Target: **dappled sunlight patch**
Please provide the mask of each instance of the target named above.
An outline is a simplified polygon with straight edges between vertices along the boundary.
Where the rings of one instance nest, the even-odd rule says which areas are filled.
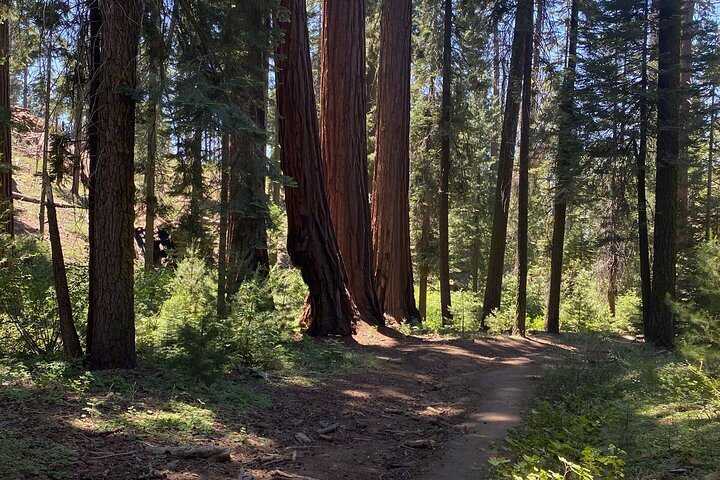
[[[126,426],[135,431],[154,436],[189,436],[197,434],[210,434],[218,427],[214,412],[201,405],[194,405],[178,401],[171,401],[160,406],[156,409],[137,409],[133,406],[129,407],[126,412],[118,416],[112,422],[122,426]]]
[[[342,394],[349,397],[354,398],[370,399],[372,397],[370,393],[366,391],[364,391],[348,389],[349,390],[345,390],[341,391]]]

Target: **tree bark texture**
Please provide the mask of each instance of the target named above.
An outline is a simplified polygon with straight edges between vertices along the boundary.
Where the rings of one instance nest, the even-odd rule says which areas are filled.
[[[11,235],[14,233],[12,186],[12,159],[11,126],[10,77],[10,71],[9,67],[10,55],[9,18],[3,18],[0,24],[0,222],[2,226],[2,231]],[[9,8],[10,0],[3,0],[3,8]]]
[[[453,18],[452,0],[445,0],[444,11],[443,56],[443,88],[441,102],[441,124],[440,128],[441,140],[439,217],[440,279],[442,324],[449,324],[452,320],[449,260],[449,180],[451,164],[450,155],[452,101],[452,22]]]
[[[373,178],[371,213],[372,220],[375,279],[379,302],[384,314],[398,322],[419,320],[420,316],[415,303],[413,277],[410,246],[409,209],[409,160],[410,104],[411,24],[412,9],[410,0],[387,0],[382,3],[380,26],[380,55],[378,75],[376,142],[376,162]]]
[[[529,30],[525,33],[523,63],[520,147],[519,162],[518,199],[518,234],[517,257],[517,278],[518,282],[516,304],[516,316],[512,334],[524,337],[526,332],[527,297],[528,254],[528,230],[529,196],[530,142],[530,133],[532,98],[532,68],[533,46],[533,32]],[[533,1],[531,0],[529,9],[530,15],[529,23],[532,27],[533,21]]]
[[[365,0],[323,0],[322,6],[320,136],[324,167],[325,187],[334,227],[348,278],[348,288],[363,319],[370,324],[384,325],[384,320],[377,297],[372,266],[370,210],[368,191],[367,136],[366,123],[365,16]]]
[[[690,90],[692,81],[692,45],[694,30],[693,20],[695,9],[695,0],[684,0],[681,5],[682,15],[681,26],[680,65],[680,113],[678,183],[678,248],[682,250],[691,245],[692,241],[692,234],[689,229],[689,192],[690,142],[691,106],[692,99]]]
[[[293,178],[296,185],[285,190],[288,219],[288,251],[294,263],[300,268],[303,278],[309,289],[306,307],[301,319],[310,335],[351,335],[359,314],[346,286],[346,275],[337,243],[325,191],[316,106],[314,97],[305,0],[281,0],[281,4],[289,13],[289,18],[280,21],[279,25],[286,33],[277,50],[278,63],[277,90],[280,131],[281,163],[284,174]]]
[[[100,88],[98,94],[99,119],[98,130],[98,162],[95,174],[95,197],[93,223],[89,227],[94,231],[93,242],[90,247],[94,252],[95,265],[91,273],[90,282],[94,287],[90,301],[93,309],[94,321],[91,343],[90,365],[91,369],[133,368],[136,364],[133,286],[134,248],[133,241],[134,219],[134,159],[135,101],[127,91],[136,88],[136,61],[142,16],[142,2],[138,0],[101,0],[100,5],[102,18],[101,45]]]
[[[250,78],[250,84],[241,91],[238,99],[248,114],[253,127],[248,131],[230,135],[230,164],[228,194],[228,242],[227,295],[229,299],[235,295],[243,282],[257,275],[265,278],[269,271],[268,243],[267,239],[268,199],[265,190],[265,180],[268,169],[268,162],[266,155],[267,136],[266,105],[268,78],[268,59],[267,46],[261,41],[253,41],[250,45],[243,72]],[[267,10],[253,1],[241,6],[241,10],[253,27],[262,30],[267,24]]]
[[[556,186],[553,209],[554,221],[551,248],[551,270],[545,328],[548,333],[560,333],[560,303],[564,249],[568,196],[572,180],[571,166],[573,159],[577,154],[573,131],[574,125],[574,98],[577,58],[578,26],[578,0],[573,0],[571,4],[570,19],[570,27],[568,39],[568,55],[563,83],[562,98],[560,108],[560,125],[558,137],[558,147],[555,164]]]
[[[45,188],[47,189],[46,197],[48,222],[54,281],[59,317],[59,323],[64,352],[70,358],[81,358],[83,353],[80,341],[73,318],[72,305],[69,290],[60,234],[51,183],[48,181]]]
[[[712,195],[713,185],[714,151],[715,124],[717,115],[715,99],[715,88],[713,88],[711,96],[711,113],[709,131],[709,141],[708,146],[707,169],[706,203],[705,222],[705,237],[706,241],[710,241],[712,229],[711,225],[713,206],[713,199]]]
[[[223,133],[221,141],[221,179],[220,194],[219,217],[219,236],[218,259],[217,311],[218,317],[224,317],[227,313],[226,290],[227,264],[228,260],[227,255],[228,208],[229,168],[230,168],[229,135]]]
[[[155,268],[154,245],[155,220],[157,206],[156,187],[156,171],[158,143],[158,115],[162,92],[160,87],[163,67],[164,43],[161,28],[161,21],[160,2],[151,1],[147,7],[148,11],[148,20],[146,28],[146,34],[148,65],[148,101],[146,113],[147,131],[147,148],[144,180],[146,212],[145,227],[145,240],[144,267],[146,271],[151,271]]]
[[[646,338],[657,346],[670,347],[674,346],[675,316],[670,302],[675,294],[676,286],[678,191],[679,138],[680,124],[680,91],[681,0],[658,0],[659,27],[658,32],[658,85],[657,112],[658,120],[657,147],[656,200],[652,296],[653,316],[646,332]]]
[[[512,182],[513,166],[516,146],[518,117],[520,106],[526,38],[532,34],[532,0],[519,0],[517,6],[507,87],[498,164],[498,173],[493,205],[493,220],[488,268],[483,307],[483,320],[499,308],[501,302],[508,219]]]
[[[648,54],[649,18],[649,0],[646,0],[644,8],[644,17],[645,24],[642,56],[640,115],[640,137],[636,163],[637,212],[638,216],[638,242],[640,261],[641,293],[643,326],[645,330],[651,318],[652,304],[651,291],[652,287],[651,280],[647,207],[646,190],[646,168],[648,153],[648,127],[650,120],[648,100]]]
[[[102,17],[99,0],[90,0],[88,7],[89,13],[90,44],[89,75],[90,80],[88,98],[89,102],[88,121],[88,154],[89,158],[88,173],[88,242],[89,246],[88,259],[88,271],[90,279],[95,277],[96,254],[95,241],[95,232],[93,226],[95,222],[96,186],[96,172],[98,163],[99,147],[99,95],[101,80],[101,37]],[[93,302],[95,287],[90,280],[88,288],[88,316],[86,338],[86,354],[89,358],[92,356],[93,338],[95,330],[95,310]]]

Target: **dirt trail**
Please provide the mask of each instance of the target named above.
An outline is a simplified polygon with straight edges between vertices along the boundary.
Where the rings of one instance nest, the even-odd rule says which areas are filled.
[[[334,437],[332,445],[321,443],[288,466],[287,471],[320,480],[350,479],[354,480],[437,479],[469,480],[485,478],[493,444],[502,442],[509,428],[519,423],[522,410],[531,396],[539,375],[554,359],[561,346],[544,337],[527,340],[495,338],[474,341],[433,338],[381,338],[371,333],[365,336],[361,333],[357,338],[359,348],[374,354],[389,365],[379,371],[361,372],[336,378],[287,400],[279,409],[284,411],[303,404],[309,413],[301,426],[333,421],[343,424],[343,433]],[[257,478],[275,478],[269,471],[253,470]],[[317,405],[318,398],[322,398],[320,412],[309,405]]]
[[[53,442],[74,447],[78,459],[69,470],[59,471],[65,478],[122,480],[146,478],[218,480],[300,478],[323,480],[471,480],[484,478],[492,444],[502,442],[508,429],[519,421],[519,416],[544,368],[551,365],[560,350],[568,347],[540,336],[529,340],[490,338],[474,341],[431,337],[416,338],[364,328],[347,347],[375,360],[375,365],[304,382],[280,375],[238,376],[244,388],[272,399],[272,405],[249,409],[235,415],[233,405],[225,405],[215,410],[213,431],[199,431],[190,438],[154,438],[125,427],[105,432],[94,432],[90,425],[76,423],[82,403],[24,405],[23,415],[28,424],[53,424]],[[217,446],[228,450],[230,461],[223,462],[200,459],[174,459],[148,452],[147,446],[175,445]],[[139,406],[156,404],[151,391],[137,390]]]
[[[478,376],[468,376],[468,383],[477,394],[457,400],[466,408],[465,420],[460,426],[462,431],[451,438],[443,447],[444,452],[440,459],[431,463],[422,478],[429,480],[450,478],[460,480],[483,479],[487,473],[490,459],[494,456],[493,447],[502,443],[509,429],[520,424],[521,414],[533,392],[537,378],[542,373],[543,363],[523,357],[505,360],[502,364]]]

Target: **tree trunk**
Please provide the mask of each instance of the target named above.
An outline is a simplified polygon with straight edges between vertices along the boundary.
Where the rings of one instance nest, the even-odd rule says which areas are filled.
[[[571,164],[573,157],[577,154],[573,131],[574,127],[574,97],[577,60],[578,22],[578,0],[573,0],[571,4],[570,21],[570,27],[568,39],[568,55],[566,65],[565,77],[563,81],[562,102],[560,108],[560,127],[558,137],[558,150],[556,158],[555,173],[557,182],[556,186],[553,209],[554,219],[551,249],[551,270],[545,328],[548,333],[560,333],[560,296],[561,290],[565,232],[566,226],[567,199],[572,179]]]
[[[229,136],[225,132],[222,136],[221,157],[221,163],[220,165],[221,171],[220,204],[219,213],[219,233],[218,266],[217,315],[222,318],[227,314],[226,294],[227,268],[227,247],[228,225],[228,201],[230,157],[229,146]]]
[[[441,103],[441,124],[440,129],[441,139],[439,220],[440,276],[441,306],[442,320],[443,326],[452,322],[449,259],[449,192],[450,156],[452,97],[452,0],[445,0],[444,11],[443,56],[443,87]]]
[[[98,0],[90,0],[88,8],[89,12],[90,44],[89,75],[90,81],[89,85],[88,138],[89,171],[88,176],[88,242],[89,246],[88,261],[89,279],[95,278],[95,267],[96,263],[95,256],[95,234],[93,226],[95,224],[96,184],[96,174],[99,152],[99,110],[100,70],[102,61],[101,54],[101,37],[100,32],[102,24],[102,17]],[[95,325],[95,312],[93,299],[95,288],[92,282],[89,282],[88,289],[89,300],[88,305],[88,316],[86,338],[86,355],[91,358]]]
[[[144,181],[146,209],[144,267],[146,271],[151,271],[155,268],[154,247],[155,217],[156,216],[157,200],[155,188],[155,182],[157,158],[158,128],[158,111],[162,93],[160,88],[163,66],[164,44],[161,31],[161,15],[159,2],[151,1],[147,7],[149,13],[146,29],[146,40],[148,48],[148,103],[146,113],[147,131],[147,149]]]
[[[230,141],[230,160],[231,164],[229,181],[228,244],[227,294],[229,299],[234,296],[243,282],[257,275],[266,277],[269,271],[269,262],[266,227],[267,217],[267,196],[264,189],[265,144],[263,139],[236,135],[232,135]],[[255,112],[253,118],[259,131],[265,129],[264,105],[261,112]]]
[[[267,277],[269,269],[268,243],[267,239],[268,199],[265,190],[265,182],[268,161],[266,155],[267,136],[266,132],[267,124],[268,54],[268,45],[262,40],[253,42],[248,46],[249,52],[243,68],[251,83],[241,91],[238,100],[253,123],[254,130],[231,135],[230,142],[230,173],[228,192],[229,209],[228,216],[228,246],[227,295],[230,299],[235,295],[243,282],[256,276]],[[260,30],[264,29],[268,21],[267,10],[259,3],[249,2],[241,7],[241,11],[251,25]]]
[[[49,40],[47,47],[45,86],[44,113],[43,142],[42,172],[41,183],[41,191],[39,215],[39,234],[43,238],[45,230],[45,208],[46,182],[49,181],[48,170],[49,153],[50,123],[50,111],[52,72],[52,40]]]
[[[72,117],[73,131],[73,157],[71,195],[77,198],[79,194],[81,179],[82,163],[83,141],[83,122],[84,108],[86,100],[86,84],[83,77],[84,66],[82,57],[82,53],[78,54],[75,62],[74,83],[73,113]],[[84,46],[86,28],[85,27],[85,20],[81,19],[78,42]],[[84,49],[79,45],[77,48],[81,53]]]
[[[517,6],[510,65],[504,112],[498,168],[498,173],[493,205],[493,221],[487,277],[483,307],[483,320],[500,307],[502,291],[502,280],[504,268],[504,259],[506,247],[507,227],[512,181],[513,165],[516,145],[518,116],[519,112],[525,52],[526,33],[532,31],[532,0],[519,0]]]
[[[346,287],[346,276],[335,235],[325,192],[316,105],[314,96],[305,0],[281,0],[281,5],[288,10],[290,16],[279,21],[279,26],[286,32],[277,52],[278,63],[277,90],[280,129],[281,163],[284,174],[293,178],[297,185],[285,188],[288,219],[288,251],[294,263],[300,268],[303,278],[309,289],[306,307],[301,319],[310,335],[351,335],[359,314]]]
[[[54,281],[59,317],[59,323],[64,352],[69,358],[78,358],[83,356],[82,348],[73,318],[72,306],[69,291],[60,234],[51,183],[47,181],[45,186],[46,190],[47,211]]]
[[[339,246],[348,277],[348,288],[364,321],[383,326],[384,320],[379,304],[375,287],[372,266],[370,211],[368,192],[367,135],[366,124],[365,16],[364,0],[323,0],[321,52],[320,139],[324,165],[325,183],[329,206]]]
[[[529,196],[530,142],[530,131],[532,100],[532,74],[533,38],[532,30],[528,29],[525,33],[523,63],[521,122],[518,193],[518,234],[517,257],[517,276],[518,280],[515,323],[512,330],[513,335],[525,336],[526,332],[527,297],[528,255],[528,230]],[[529,11],[529,25],[533,26],[533,4],[531,0]]]
[[[11,125],[10,78],[10,71],[9,67],[10,59],[9,21],[7,16],[0,25],[0,157],[0,224],[2,224],[2,231],[12,236],[14,232],[12,186],[12,158]],[[2,0],[3,8],[9,8],[10,0]]]
[[[658,115],[656,193],[653,277],[652,296],[653,316],[646,332],[646,338],[657,346],[670,347],[674,346],[675,321],[673,309],[669,301],[674,297],[676,289],[678,168],[679,152],[680,106],[680,96],[678,91],[680,84],[681,0],[659,0],[658,5],[659,26],[658,41],[659,50],[657,111]]]
[[[29,68],[26,66],[23,70],[23,102],[22,104],[24,109],[29,109]]]
[[[200,245],[203,239],[202,212],[202,203],[204,195],[203,162],[203,151],[202,147],[203,133],[202,124],[203,126],[202,116],[195,121],[197,122],[191,137],[189,147],[189,152],[191,156],[190,173],[191,177],[190,182],[190,209],[189,213],[190,231],[190,243],[195,246]]]
[[[689,183],[690,145],[689,126],[691,122],[690,115],[691,95],[690,91],[692,79],[692,43],[694,30],[693,21],[695,6],[695,0],[682,0],[681,38],[680,55],[680,113],[678,183],[678,248],[683,250],[691,244],[692,240],[689,228]]]
[[[102,18],[101,50],[102,62],[100,69],[101,83],[98,95],[99,115],[98,136],[99,160],[95,173],[95,199],[93,224],[89,227],[94,231],[93,242],[90,247],[94,252],[95,265],[91,271],[93,322],[90,363],[91,369],[132,368],[136,365],[133,287],[134,250],[133,243],[134,215],[134,158],[135,100],[128,92],[136,87],[136,63],[143,6],[139,0],[107,0],[100,3]]]
[[[640,137],[638,153],[636,161],[638,229],[638,241],[640,261],[641,293],[643,322],[644,330],[646,329],[651,317],[651,282],[648,227],[646,191],[646,167],[648,152],[647,142],[649,118],[648,97],[648,46],[649,24],[649,0],[646,0],[644,8],[644,18],[645,24],[644,29],[643,52],[641,79],[640,120]]]
[[[714,147],[714,130],[716,119],[715,88],[713,88],[711,95],[711,116],[709,130],[709,140],[707,166],[707,192],[706,203],[705,226],[705,237],[706,241],[709,241],[711,237],[711,225],[713,201],[712,192],[713,181]]]
[[[430,207],[425,203],[422,208],[422,217],[421,232],[419,242],[417,246],[417,258],[419,282],[419,296],[418,301],[419,313],[421,321],[426,321],[427,317],[427,301],[428,277],[430,268],[429,259],[432,254],[430,250],[431,222]]]
[[[382,3],[380,26],[380,54],[378,78],[376,141],[376,155],[371,204],[375,279],[379,302],[384,313],[398,322],[419,320],[419,313],[415,303],[410,244],[409,211],[409,158],[410,102],[411,24],[412,9],[410,0],[387,0]]]

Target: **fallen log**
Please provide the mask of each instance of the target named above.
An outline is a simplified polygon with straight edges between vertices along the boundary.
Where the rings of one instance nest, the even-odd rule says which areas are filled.
[[[16,192],[13,192],[13,199],[16,200],[27,203],[40,204],[40,200],[36,198],[26,196]],[[75,209],[73,208],[82,209],[87,209],[87,207],[79,205],[63,204],[55,203],[55,208],[68,209]]]
[[[318,480],[312,477],[294,474],[282,471],[276,469],[269,473],[275,478],[286,478],[300,480]]]

